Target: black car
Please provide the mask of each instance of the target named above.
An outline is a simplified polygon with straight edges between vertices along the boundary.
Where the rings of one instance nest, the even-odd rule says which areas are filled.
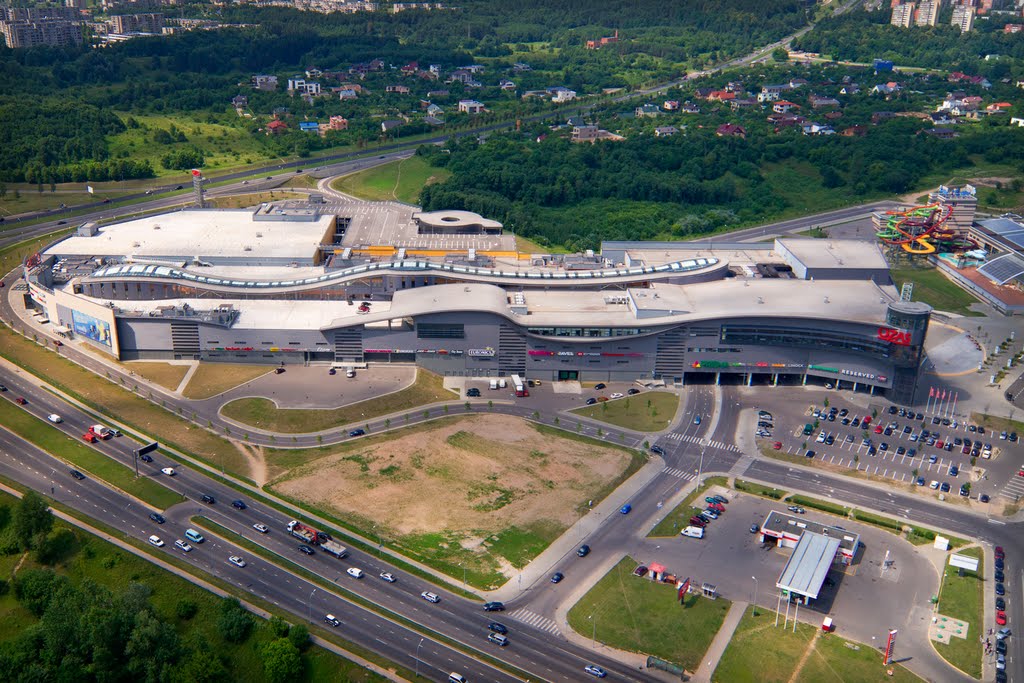
[[[556,584],[561,582],[564,578],[564,574],[560,572],[555,572],[551,577],[550,582]]]
[[[467,397],[480,397],[482,392],[477,388],[473,387],[473,388],[468,389],[466,393]]]
[[[640,390],[634,387],[635,388],[630,388],[627,392],[628,395],[635,395],[641,392],[640,391]]]
[[[154,512],[149,514],[149,518],[159,524],[165,524],[165,518],[158,513]]]
[[[307,545],[299,545],[298,550],[303,553],[310,556],[316,554],[313,548]]]
[[[997,582],[994,589],[997,596],[1005,596],[1005,587],[1003,583]]]
[[[664,455],[664,449],[661,447],[657,445],[652,445],[649,450],[653,453]]]
[[[241,500],[233,500],[232,503],[232,507],[239,510],[244,510],[248,507],[245,502]]]
[[[994,580],[998,582],[1003,582],[1005,577],[1004,576],[1004,572],[1001,570],[996,569],[994,573]]]
[[[488,629],[496,633],[504,635],[508,634],[508,628],[504,625],[500,623],[496,622],[490,622],[488,625]]]
[[[606,388],[606,385],[603,383],[599,383],[594,386],[595,391],[596,390],[602,390]]]
[[[203,494],[201,497],[202,502],[209,504],[214,504],[215,500],[213,496],[207,494]]]
[[[139,456],[139,459],[147,463],[153,463],[153,457],[147,454],[143,454]]]
[[[586,405],[593,405],[597,403],[597,399],[593,397],[586,399]]]
[[[585,544],[579,547],[577,551],[577,555],[582,558],[587,556],[590,552],[590,546]]]
[[[1005,599],[1001,597],[997,597],[995,601],[995,606],[996,610],[1001,611],[1005,611]]]
[[[84,474],[77,470],[73,469],[70,472],[71,476],[78,480],[83,480],[86,478]]]
[[[361,429],[354,429],[349,432],[349,436],[352,437],[356,437],[365,435],[365,430]]]
[[[497,611],[504,611],[505,607],[503,603],[499,601],[491,601],[493,602],[488,602],[483,605],[483,609],[488,612]]]
[[[999,558],[995,559],[995,568],[998,570],[1003,570],[1004,568],[1004,561],[1002,558]]]

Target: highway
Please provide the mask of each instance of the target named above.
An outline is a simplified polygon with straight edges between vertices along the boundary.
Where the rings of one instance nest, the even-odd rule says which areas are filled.
[[[382,559],[353,548],[342,561],[321,551],[309,558],[297,551],[300,541],[286,534],[287,516],[157,452],[152,463],[140,463],[140,473],[181,494],[184,501],[166,511],[167,522],[160,526],[147,517],[153,511],[88,476],[80,483],[67,474],[71,466],[0,429],[0,474],[47,494],[52,489],[56,499],[143,542],[155,533],[168,544],[155,552],[177,553],[184,559],[250,593],[280,606],[299,619],[321,619],[324,613],[334,613],[342,622],[339,634],[391,660],[412,668],[410,654],[421,635],[318,587],[315,604],[307,600],[317,586],[222,539],[211,536],[188,554],[174,548],[173,541],[183,537],[191,516],[201,514],[359,596],[472,648],[482,650],[546,681],[577,681],[586,663],[597,663],[619,680],[645,680],[620,663],[592,653],[550,633],[516,621],[502,620],[509,628],[510,645],[503,648],[486,641],[487,625],[497,614],[485,613],[478,602],[467,600],[387,564]],[[0,381],[8,387],[0,400],[27,399],[24,409],[44,421],[51,412],[64,418],[56,427],[75,440],[97,420],[5,368],[0,371]],[[439,681],[454,669],[474,680],[519,680],[429,638],[421,650],[421,674]],[[133,466],[133,450],[142,445],[126,436],[96,443],[95,448],[127,466]],[[250,565],[240,569],[226,562],[228,555],[241,555]],[[441,603],[434,605],[419,596],[426,589],[441,595]],[[390,571],[399,578],[393,585],[377,578],[381,571]],[[358,581],[345,572],[350,566],[363,569],[366,577]],[[230,506],[233,499],[244,499],[248,508],[242,512]],[[252,523],[263,522],[272,530],[264,535],[252,528]],[[217,502],[209,506],[198,501],[203,494],[212,495]],[[159,470],[173,466],[177,474],[168,477]],[[510,600],[509,610],[519,606]]]

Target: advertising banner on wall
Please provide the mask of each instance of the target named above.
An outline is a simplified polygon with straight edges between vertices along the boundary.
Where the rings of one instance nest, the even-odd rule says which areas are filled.
[[[76,310],[72,310],[72,315],[73,329],[75,334],[86,338],[92,341],[108,347],[112,346],[110,323],[98,319]]]

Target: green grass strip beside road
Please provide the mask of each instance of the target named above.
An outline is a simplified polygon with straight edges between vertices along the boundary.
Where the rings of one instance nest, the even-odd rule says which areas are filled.
[[[784,501],[790,504],[814,509],[845,518],[849,518],[852,509],[835,503],[801,495],[791,495]]]
[[[679,534],[682,529],[689,525],[689,518],[705,509],[704,501],[705,493],[708,489],[714,486],[728,486],[726,477],[719,476],[706,478],[701,486],[689,494],[663,519],[646,535],[650,537],[670,537]],[[699,504],[699,508],[693,507]]]
[[[485,662],[498,669],[527,680],[531,678],[530,674],[480,651],[475,650],[461,642],[425,626],[359,595],[287,558],[252,541],[203,516],[195,516],[190,519],[196,527],[225,538],[265,560],[285,569],[316,585],[320,586],[369,611],[422,635],[429,637],[469,656]]]
[[[695,671],[723,622],[732,602],[722,598],[714,600],[698,595],[686,595],[682,604],[677,600],[677,586],[632,575],[637,562],[628,555],[614,567],[571,608],[568,614],[568,622],[575,632],[584,637],[589,636],[619,650],[649,654],[680,665],[691,671]]]
[[[161,511],[183,500],[181,496],[147,477],[135,477],[134,471],[98,450],[79,441],[47,423],[24,411],[7,401],[0,401],[0,424],[46,452],[69,462],[76,467],[143,501]],[[62,469],[55,475],[70,479],[68,473]],[[104,442],[98,442],[97,449],[104,449]]]
[[[946,565],[943,574],[937,612],[944,616],[962,620],[968,622],[968,630],[965,638],[951,637],[949,644],[935,644],[936,651],[951,664],[975,678],[982,678],[982,649],[979,639],[985,632],[984,625],[983,593],[984,579],[984,559],[978,547],[963,550],[960,554],[979,558],[978,572],[964,571],[964,576],[959,576],[957,568]]]
[[[774,500],[780,500],[786,496],[786,491],[739,479],[734,479],[733,489],[744,492]]]

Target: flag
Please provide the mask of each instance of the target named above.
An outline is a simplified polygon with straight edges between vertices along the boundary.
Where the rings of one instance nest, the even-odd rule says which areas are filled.
[[[947,391],[945,390],[942,391],[941,400],[945,400]]]
[[[935,392],[934,387],[930,387],[929,394],[929,398],[934,398],[935,394]]]
[[[89,194],[93,194],[94,193],[94,189],[91,185],[87,185],[86,188],[86,189]]]

